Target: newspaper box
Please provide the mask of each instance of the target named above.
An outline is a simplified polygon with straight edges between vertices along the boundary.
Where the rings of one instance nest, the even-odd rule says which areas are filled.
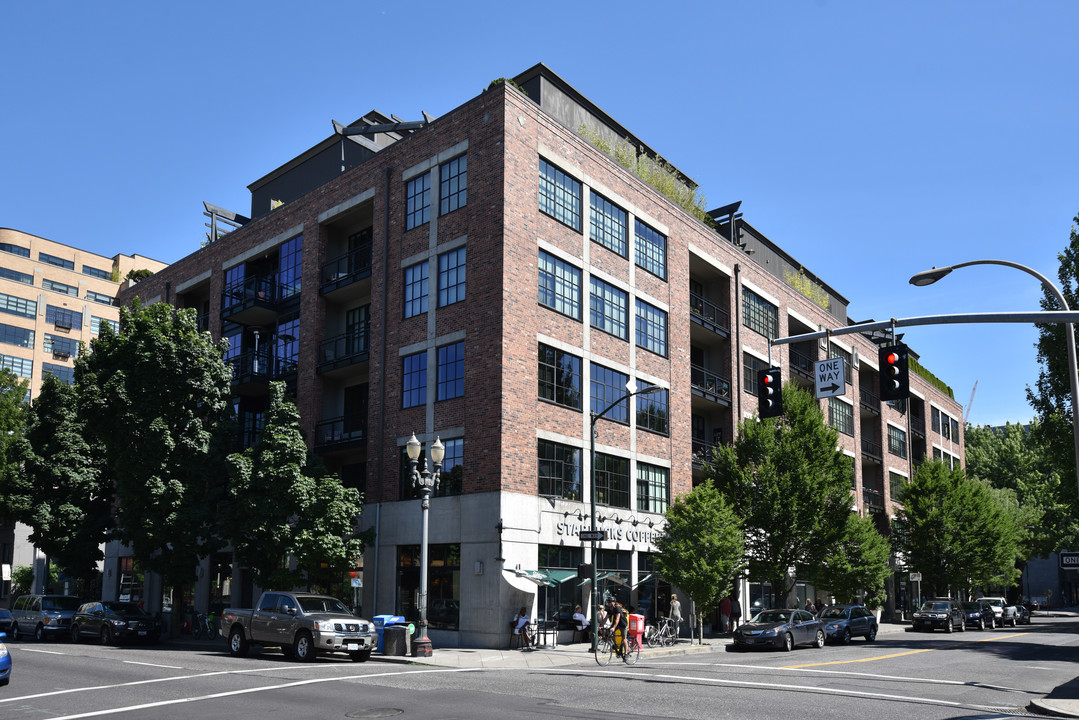
[[[643,615],[630,613],[628,616],[628,634],[636,638],[638,644],[643,645],[643,637],[645,626],[645,618]]]

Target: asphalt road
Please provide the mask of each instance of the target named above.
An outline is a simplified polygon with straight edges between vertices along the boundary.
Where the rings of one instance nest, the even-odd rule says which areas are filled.
[[[515,718],[795,718],[892,719],[1029,716],[1028,704],[1079,674],[1079,618],[1061,618],[1016,628],[950,634],[890,633],[872,643],[856,640],[850,645],[798,649],[793,652],[714,653],[642,659],[637,665],[598,667],[594,662],[550,669],[460,669],[376,662],[354,663],[345,658],[322,657],[310,665],[287,661],[276,651],[257,651],[247,658],[232,658],[221,650],[179,646],[129,647],[26,641],[8,644],[16,667],[12,684],[0,690],[0,718],[108,718],[170,720],[174,718],[362,718],[385,717],[481,720]]]

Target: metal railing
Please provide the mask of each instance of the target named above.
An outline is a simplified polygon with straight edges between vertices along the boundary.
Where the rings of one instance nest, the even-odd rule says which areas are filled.
[[[341,364],[347,364],[351,362],[362,362],[368,359],[370,346],[369,324],[365,324],[353,330],[326,340],[320,343],[318,353],[318,366],[322,368],[328,365]]]
[[[699,366],[691,365],[691,385],[709,394],[728,400],[731,398],[731,385],[730,380]]]
[[[321,447],[357,442],[366,442],[367,436],[367,417],[357,416],[343,416],[322,421],[316,424],[315,433],[315,444]]]
[[[342,285],[370,274],[372,267],[372,243],[367,243],[341,256],[333,259],[322,265],[320,273],[320,284],[322,288],[334,285]]]
[[[713,303],[694,293],[690,293],[690,305],[691,313],[701,319],[705,324],[709,324],[726,332],[730,332],[730,315],[728,311]]]

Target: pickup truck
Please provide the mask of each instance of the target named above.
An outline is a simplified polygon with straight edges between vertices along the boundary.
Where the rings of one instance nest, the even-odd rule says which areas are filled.
[[[1017,610],[1015,606],[1007,602],[1005,598],[1000,596],[984,596],[977,598],[977,601],[987,602],[992,608],[995,616],[995,627],[1003,627],[1008,623],[1014,628],[1017,624]]]
[[[377,642],[372,622],[352,615],[342,602],[333,597],[313,594],[275,591],[263,593],[254,609],[227,608],[223,611],[220,632],[227,639],[230,653],[238,657],[245,656],[251,645],[268,646],[279,646],[286,657],[305,662],[312,661],[317,654],[335,652],[347,653],[353,661],[367,661]]]

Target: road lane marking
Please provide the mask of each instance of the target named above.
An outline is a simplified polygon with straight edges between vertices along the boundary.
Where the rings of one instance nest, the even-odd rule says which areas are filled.
[[[184,669],[183,666],[175,666],[151,663],[141,662],[136,661],[124,660],[123,663],[127,664],[131,664],[143,666],[156,667],[170,669]]]
[[[59,651],[41,650],[42,649],[27,648],[20,648],[21,651],[29,652],[34,653],[49,654],[58,655],[65,655],[67,654]]]
[[[431,669],[347,676],[331,678],[316,678],[286,683],[279,685],[230,691],[124,707],[113,708],[72,715],[54,717],[52,720],[77,720],[120,713],[223,698],[322,683],[350,680],[361,680],[385,677],[396,677],[401,675],[445,673],[478,672],[478,669],[468,668],[435,668]]]
[[[815,663],[810,663],[798,665],[779,666],[783,669],[797,669],[831,665],[868,662],[893,658],[934,651],[958,648],[977,643],[994,641],[1004,638],[1009,639],[1026,635],[1031,633],[1018,633],[1005,636],[988,637],[962,642],[958,642],[931,648],[925,648],[881,656]]]

